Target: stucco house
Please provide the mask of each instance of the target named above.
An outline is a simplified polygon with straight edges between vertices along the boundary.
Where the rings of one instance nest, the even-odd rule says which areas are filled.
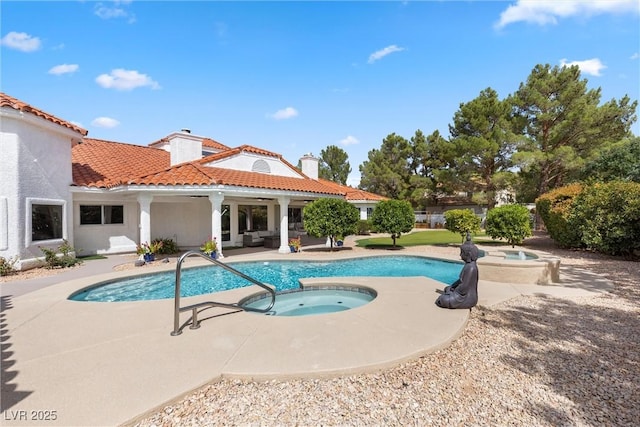
[[[58,247],[66,238],[80,255],[133,252],[138,244],[157,238],[171,238],[183,249],[196,248],[212,236],[218,241],[221,254],[224,247],[241,246],[247,241],[245,234],[260,232],[283,253],[289,252],[288,241],[290,236],[304,235],[302,211],[306,203],[325,197],[345,198],[360,209],[362,219],[367,219],[376,203],[384,197],[318,178],[318,160],[311,155],[302,156],[300,171],[277,153],[249,145],[231,148],[210,138],[194,135],[186,128],[145,146],[88,138],[87,130],[0,92],[0,147],[1,151],[0,186],[0,256],[6,259],[17,258],[16,269],[26,269],[40,264],[43,254],[39,247]]]

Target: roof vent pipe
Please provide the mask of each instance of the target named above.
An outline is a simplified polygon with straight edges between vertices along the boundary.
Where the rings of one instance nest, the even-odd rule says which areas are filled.
[[[182,127],[181,132],[189,134],[191,133],[191,130],[187,128],[183,128]]]

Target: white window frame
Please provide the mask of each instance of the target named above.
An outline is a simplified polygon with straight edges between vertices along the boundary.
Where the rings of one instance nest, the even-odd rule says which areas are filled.
[[[25,225],[26,223],[25,238],[25,244],[27,248],[37,242],[38,244],[61,243],[68,238],[67,221],[67,204],[66,200],[60,199],[36,198],[28,198],[26,200]],[[49,239],[45,240],[38,240],[36,241],[32,240],[33,225],[32,223],[33,205],[47,205],[62,206],[62,238]]]
[[[78,225],[82,227],[101,226],[123,226],[125,223],[125,209],[124,204],[93,204],[88,203],[84,204],[78,204]],[[99,206],[101,209],[101,224],[83,224],[82,219],[81,210],[82,206]],[[105,223],[105,206],[121,206],[123,211],[122,223]]]

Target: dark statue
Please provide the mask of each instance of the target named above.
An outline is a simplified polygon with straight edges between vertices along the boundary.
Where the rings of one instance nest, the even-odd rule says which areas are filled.
[[[472,243],[470,234],[468,233],[465,243],[460,246],[460,255],[465,264],[458,279],[451,285],[445,287],[443,292],[436,301],[436,305],[443,308],[458,309],[472,308],[477,304],[478,300],[477,288],[478,280],[478,270],[476,262],[479,252],[477,247]]]

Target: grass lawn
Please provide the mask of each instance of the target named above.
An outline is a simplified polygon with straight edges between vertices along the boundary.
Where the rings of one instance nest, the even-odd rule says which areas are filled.
[[[437,245],[460,244],[463,242],[462,236],[447,230],[430,230],[414,232],[409,234],[403,235],[397,240],[395,245],[405,247],[421,245]],[[393,244],[393,240],[389,237],[373,237],[375,238],[361,239],[356,242],[358,247],[366,247],[370,248],[383,247],[388,247]],[[478,237],[485,237],[486,233],[482,232],[473,236],[474,241]]]
[[[86,256],[78,256],[77,258],[83,261],[96,260],[101,259],[105,259],[108,257],[101,255],[88,255]]]

